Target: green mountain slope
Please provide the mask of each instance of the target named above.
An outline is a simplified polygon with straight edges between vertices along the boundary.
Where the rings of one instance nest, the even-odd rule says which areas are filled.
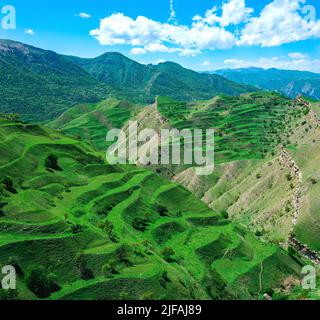
[[[88,102],[96,102],[107,96],[109,91],[107,87],[101,84],[80,67],[70,62],[62,56],[50,51],[40,49],[13,41],[5,40],[0,40],[0,70],[1,74],[0,81],[0,112],[9,113],[18,113],[22,115],[24,119],[35,121],[41,121],[55,118],[70,106],[81,103]]]
[[[219,70],[214,72],[228,79],[236,82],[254,86],[264,90],[275,91],[283,94],[291,98],[295,98],[299,95],[303,95],[310,98],[320,100],[320,74],[310,73],[312,72],[306,72],[286,70],[272,69],[250,68],[245,68],[241,69],[233,69]]]
[[[197,299],[259,298],[271,287],[281,294],[281,287],[287,280],[299,277],[301,265],[277,246],[261,243],[255,236],[211,210],[182,186],[168,181],[150,171],[132,166],[113,166],[104,164],[101,156],[87,145],[48,128],[13,121],[8,117],[0,117],[0,173],[1,179],[0,264],[13,263],[19,274],[17,297],[32,299],[42,298],[57,299]]]
[[[128,120],[132,118],[136,112],[137,112],[143,107],[126,102],[111,98],[94,104],[86,104],[78,105],[69,109],[58,118],[47,125],[64,133],[78,137],[94,146],[98,150],[104,151],[107,150],[108,145],[106,141],[106,135],[109,129],[122,128]]]
[[[216,75],[202,75],[172,63],[167,63],[156,66],[140,64],[118,53],[108,53],[93,59],[85,59],[63,56],[51,51],[44,50],[20,43],[8,40],[0,40],[0,97],[1,101],[0,112],[7,113],[19,113],[26,120],[34,122],[52,120],[60,115],[69,108],[82,103],[95,103],[111,96],[139,103],[152,103],[157,95],[164,95],[183,100],[208,99],[219,93],[234,95],[256,90],[255,88],[244,85],[240,85]]]
[[[294,129],[291,123],[298,119],[303,115],[309,112],[308,108],[294,101],[287,99],[280,95],[271,93],[258,92],[234,97],[221,96],[208,101],[187,103],[179,102],[163,97],[159,97],[157,101],[157,110],[161,116],[165,118],[170,126],[181,130],[186,128],[215,129],[215,163],[222,163],[237,160],[260,159],[275,152],[279,145],[285,146],[291,143],[290,136]]]
[[[184,68],[177,64],[170,62],[162,63],[158,65],[142,65],[118,53],[110,52],[93,59],[83,59],[75,57],[67,57],[71,61],[78,64],[97,79],[118,90],[120,96],[135,102],[140,102],[153,103],[156,95],[165,95],[180,100],[191,101],[189,100],[209,99],[218,94],[237,95],[247,92],[255,91],[255,88],[249,86],[237,84],[218,75],[211,75],[201,74]]]
[[[194,192],[215,210],[228,212],[233,219],[247,226],[268,240],[279,243],[288,241],[291,234],[299,234],[299,239],[314,250],[320,251],[315,238],[319,231],[318,226],[319,220],[315,211],[318,197],[312,196],[308,193],[317,191],[318,170],[315,165],[319,143],[319,122],[316,109],[309,103],[302,99],[290,100],[276,94],[262,93],[252,93],[238,98],[228,97],[216,98],[212,101],[195,104],[178,103],[166,98],[159,98],[157,109],[169,122],[171,126],[179,129],[190,128],[212,128],[216,129],[215,146],[215,172],[210,176],[203,178],[195,177],[194,172],[184,167],[170,166],[169,172],[171,177],[182,183]],[[303,227],[307,224],[310,224],[308,228]]]

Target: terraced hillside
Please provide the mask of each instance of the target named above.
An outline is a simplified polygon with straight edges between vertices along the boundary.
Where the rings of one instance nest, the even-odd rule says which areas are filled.
[[[158,100],[158,110],[162,116],[168,120],[171,126],[179,129],[188,128],[214,128],[216,137],[215,142],[215,159],[216,163],[222,163],[230,161],[245,159],[261,159],[275,151],[276,147],[281,144],[285,146],[290,144],[289,138],[293,128],[291,124],[292,122],[308,112],[308,108],[285,98],[277,94],[271,94],[260,92],[258,93],[245,94],[238,97],[217,97],[210,101],[206,101],[198,103],[181,103],[175,102],[170,99],[160,97]]]
[[[104,164],[101,156],[88,145],[47,128],[14,121],[7,116],[0,118],[0,173],[1,179],[0,264],[15,264],[19,277],[17,293],[9,297],[6,292],[1,292],[1,298],[56,299],[201,299],[258,298],[271,288],[275,288],[277,296],[281,296],[288,282],[297,283],[302,265],[277,246],[262,243],[253,234],[210,209],[182,186],[168,181],[150,171],[133,166],[113,166]]]
[[[108,130],[115,128],[122,128],[129,119],[134,116],[135,113],[139,111],[142,107],[126,101],[122,101],[110,98],[109,99],[93,104],[82,104],[69,109],[58,118],[52,122],[48,124],[51,127],[57,129],[66,134],[75,136],[82,139],[91,144],[98,150],[104,151],[107,150],[108,145],[105,138]]]
[[[238,160],[217,165],[213,174],[205,178],[196,176],[193,169],[188,169],[175,176],[174,180],[180,182],[210,206],[213,210],[227,213],[229,218],[248,228],[260,238],[276,243],[280,243],[284,247],[291,246],[302,255],[308,257],[311,262],[319,265],[319,216],[318,212],[319,202],[318,190],[320,173],[317,165],[320,145],[320,137],[319,102],[309,102],[304,99],[300,99],[294,103],[308,108],[310,112],[304,112],[289,125],[293,128],[289,133],[290,144],[278,146],[275,153],[267,155],[264,159],[248,160]],[[314,299],[319,299],[320,295],[319,290],[309,296]]]
[[[279,94],[259,92],[234,97],[218,96],[211,100],[186,103],[176,101],[166,97],[158,97],[155,104],[142,110],[134,119],[139,123],[138,131],[147,128],[152,128],[159,134],[162,128],[175,128],[181,130],[186,129],[215,129],[215,135],[215,164],[221,164],[241,160],[257,160],[275,156],[278,150],[292,144],[291,137],[301,118],[309,113],[309,108],[298,101],[287,99]],[[164,176],[171,178],[189,168],[190,165],[149,166]],[[151,149],[155,147],[152,141],[146,144]],[[128,131],[128,126],[124,126],[124,130]],[[183,151],[180,157],[183,161]]]

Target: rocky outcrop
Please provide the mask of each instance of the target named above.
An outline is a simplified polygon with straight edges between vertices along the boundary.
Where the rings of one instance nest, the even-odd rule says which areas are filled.
[[[288,241],[289,246],[290,245],[298,251],[301,255],[317,264],[320,264],[320,258],[318,254],[314,251],[304,244],[303,244],[294,237],[294,235],[291,235]]]

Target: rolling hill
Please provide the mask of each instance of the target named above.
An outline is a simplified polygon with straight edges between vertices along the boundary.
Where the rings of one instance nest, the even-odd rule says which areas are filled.
[[[320,100],[320,74],[302,71],[281,70],[277,69],[247,68],[243,68],[241,69],[228,69],[215,71],[215,73],[235,82],[254,86],[262,90],[275,91],[281,93],[290,98],[296,98],[299,94],[313,99]]]
[[[0,291],[1,298],[42,299],[246,299],[261,298],[266,291],[274,290],[274,298],[281,298],[287,289],[286,283],[297,284],[303,261],[290,256],[276,245],[264,243],[251,233],[212,210],[181,185],[169,181],[148,170],[132,166],[113,166],[104,163],[102,156],[88,145],[51,129],[17,121],[8,116],[0,117],[0,174],[1,178],[0,199],[1,204],[0,231],[0,264],[13,263],[18,271],[18,289],[13,297],[6,296],[6,292]]]

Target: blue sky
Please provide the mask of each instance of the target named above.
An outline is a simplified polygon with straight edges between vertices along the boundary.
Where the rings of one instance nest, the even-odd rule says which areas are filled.
[[[320,1],[312,0],[142,0],[0,0],[0,8],[6,5],[13,5],[16,10],[17,30],[0,30],[0,38],[12,39],[61,53],[86,57],[95,57],[107,51],[119,51],[133,59],[143,63],[156,63],[169,60],[177,62],[186,67],[198,70],[213,70],[221,68],[230,68],[251,66],[264,67],[275,67],[289,69],[308,70],[320,73],[320,19]]]

